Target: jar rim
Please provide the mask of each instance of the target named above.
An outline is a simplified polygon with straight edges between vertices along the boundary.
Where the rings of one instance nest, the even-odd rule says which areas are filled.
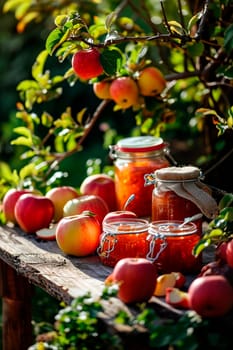
[[[110,219],[106,219],[103,223],[103,230],[105,234],[113,235],[130,234],[134,234],[141,233],[147,231],[148,231],[149,225],[149,221],[145,219],[135,218],[108,218]]]
[[[165,147],[166,145],[163,140],[163,139],[159,137],[147,136],[138,136],[136,137],[132,137],[126,138],[119,140],[115,146],[114,147],[115,151],[124,152],[143,152],[159,150]]]
[[[150,223],[148,231],[150,235],[160,235],[172,237],[178,237],[182,236],[191,235],[197,232],[197,226],[194,222],[190,222],[183,224],[183,220],[160,220],[156,221],[153,221]],[[181,226],[179,225],[184,224]]]

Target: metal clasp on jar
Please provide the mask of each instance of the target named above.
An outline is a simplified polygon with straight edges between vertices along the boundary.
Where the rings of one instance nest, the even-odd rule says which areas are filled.
[[[150,240],[149,251],[146,256],[147,259],[153,262],[154,262],[158,259],[160,255],[166,248],[168,244],[166,238],[163,234],[157,233],[153,234],[150,234],[147,238],[147,240]],[[157,239],[161,241],[159,250],[154,257],[154,253]]]
[[[111,252],[114,251],[115,247],[116,244],[118,240],[115,234],[104,233],[101,238],[100,244],[98,248],[97,249],[97,254],[102,257],[108,258]],[[106,248],[105,246],[106,243]],[[111,238],[113,239],[110,239]]]

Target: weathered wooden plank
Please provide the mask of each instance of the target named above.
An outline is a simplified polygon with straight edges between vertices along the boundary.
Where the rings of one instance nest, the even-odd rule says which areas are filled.
[[[58,247],[55,241],[40,241],[33,235],[26,234],[19,230],[5,226],[0,228],[0,255],[1,259],[11,266],[21,275],[25,277],[34,284],[42,288],[47,292],[58,299],[68,302],[75,296],[89,291],[94,294],[99,293],[105,279],[112,270],[112,269],[101,264],[97,256],[93,256],[81,258],[67,256],[62,253]]]

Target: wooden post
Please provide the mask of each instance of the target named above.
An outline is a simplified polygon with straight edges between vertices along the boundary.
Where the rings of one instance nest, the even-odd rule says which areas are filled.
[[[0,259],[0,292],[2,299],[2,322],[3,326],[2,335],[2,350],[14,350],[18,349],[23,350],[27,350],[30,345],[32,345],[32,315],[31,306],[32,288],[27,279],[19,275],[14,269]]]

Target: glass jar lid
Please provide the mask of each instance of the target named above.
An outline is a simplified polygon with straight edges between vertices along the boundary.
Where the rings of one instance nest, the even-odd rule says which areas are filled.
[[[118,141],[115,147],[114,146],[115,150],[122,152],[145,152],[159,150],[165,147],[166,146],[162,138],[158,137],[148,136],[139,136],[137,137],[131,137],[122,139]]]
[[[170,221],[168,220],[164,220],[162,221],[157,221],[151,222],[150,226],[148,231],[150,235],[160,236],[167,237],[177,237],[182,236],[191,235],[197,232],[197,227],[195,223],[194,222],[184,223],[183,221],[179,220],[174,220]]]

